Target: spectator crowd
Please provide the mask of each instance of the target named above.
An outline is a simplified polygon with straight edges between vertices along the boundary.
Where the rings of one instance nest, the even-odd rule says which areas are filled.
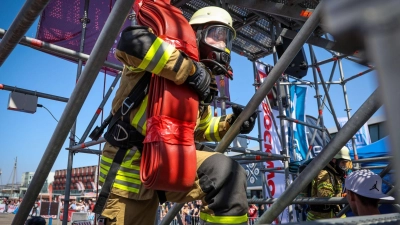
[[[16,199],[9,199],[8,197],[4,197],[0,202],[0,204],[4,204],[5,206],[3,211],[0,212],[3,213],[11,213],[15,210],[14,209],[18,208],[22,201],[22,198]],[[9,210],[9,208],[11,208],[14,210]]]
[[[196,200],[196,201],[185,203],[181,210],[180,210],[178,214],[179,218],[182,222],[183,225],[200,225],[200,211],[202,204],[201,200]],[[250,204],[248,214],[248,225],[254,225],[257,220],[264,212],[264,205],[260,205]],[[159,217],[159,222],[162,221],[168,212],[175,204],[171,202],[167,202],[159,205],[159,211],[158,209]],[[170,225],[176,225],[180,224],[176,216],[172,221]]]

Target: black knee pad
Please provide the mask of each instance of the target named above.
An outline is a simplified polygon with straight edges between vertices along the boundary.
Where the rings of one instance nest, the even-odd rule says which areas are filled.
[[[206,159],[199,168],[197,172],[199,178],[200,186],[206,194],[205,200],[208,204],[209,209],[213,210],[216,216],[240,216],[246,214],[248,208],[246,190],[247,183],[245,170],[237,162],[222,154],[215,154]]]
[[[25,225],[46,225],[46,220],[43,218],[39,216],[33,216],[25,222]]]

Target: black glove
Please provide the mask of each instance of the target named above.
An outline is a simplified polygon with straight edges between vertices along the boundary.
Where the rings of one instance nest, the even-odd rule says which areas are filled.
[[[255,112],[241,125],[240,129],[240,133],[243,134],[247,134],[251,132],[254,127],[257,116],[257,113]],[[230,121],[227,121],[231,126],[243,110],[243,108],[242,108],[237,105],[232,105],[232,108],[233,114]]]
[[[188,84],[195,90],[199,97],[201,101],[205,100],[210,94],[210,88],[211,76],[209,72],[205,67],[203,63],[193,61],[194,65],[195,65],[196,69],[193,75],[189,76],[186,80],[187,84]]]
[[[230,65],[226,66],[220,65],[220,64],[218,65],[214,65],[213,67],[210,67],[210,69],[212,68],[212,70],[214,74],[223,75],[227,77],[231,80],[233,80],[233,70],[231,66]]]
[[[217,97],[218,95],[218,88],[215,76],[211,74],[210,85],[209,84],[210,93],[207,97],[207,98],[203,100],[204,105],[205,104],[209,104],[213,102],[216,95]]]

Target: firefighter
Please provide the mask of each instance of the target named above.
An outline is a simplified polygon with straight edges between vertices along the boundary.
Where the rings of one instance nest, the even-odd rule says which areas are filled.
[[[320,171],[317,177],[312,181],[311,186],[311,197],[343,197],[343,185],[345,177],[350,169],[352,169],[352,164],[351,159],[348,148],[345,145],[334,157],[324,169]],[[335,218],[335,214],[340,211],[341,207],[338,205],[311,205],[310,210],[307,215],[307,221],[317,220],[320,219]],[[341,216],[345,218],[345,215]]]
[[[196,33],[200,59],[205,59],[206,66],[202,63],[193,61],[185,54],[155,36],[147,27],[139,26],[132,26],[125,29],[122,33],[115,55],[124,65],[120,86],[112,103],[113,112],[120,108],[128,94],[143,76],[149,76],[149,72],[170,80],[179,85],[188,85],[197,93],[202,104],[199,104],[199,114],[194,136],[197,141],[208,141],[219,142],[243,109],[235,107],[233,114],[219,117],[213,117],[208,103],[212,102],[216,89],[216,84],[211,73],[217,73],[230,69],[230,52],[232,48],[232,42],[236,34],[232,24],[232,19],[228,12],[221,8],[215,7],[205,7],[195,12],[189,22]],[[246,174],[243,168],[236,162],[222,154],[212,152],[196,151],[197,165],[196,181],[189,192],[165,192],[166,201],[182,203],[197,200],[202,200],[203,204],[200,215],[203,224],[247,224]],[[141,147],[139,143],[128,150],[119,169],[102,214],[106,225],[115,225],[154,224],[159,203],[159,196],[157,191],[144,188],[139,176],[140,170]],[[140,105],[130,112],[130,123],[141,135],[146,136],[146,118],[147,96]],[[104,182],[118,148],[107,142],[104,147],[100,165],[100,183]],[[255,112],[241,127],[241,133],[248,133],[253,129],[256,117]]]

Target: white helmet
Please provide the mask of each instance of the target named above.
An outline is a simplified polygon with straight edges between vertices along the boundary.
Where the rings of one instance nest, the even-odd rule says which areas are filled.
[[[226,25],[231,28],[234,33],[234,37],[236,37],[236,32],[232,25],[232,18],[228,12],[224,9],[219,7],[212,6],[208,6],[200,9],[193,14],[189,22],[190,25],[204,24],[209,23],[218,23]]]
[[[333,157],[336,159],[343,159],[352,161],[351,160],[350,153],[348,152],[350,152],[348,148],[345,146],[343,146],[339,152]]]
[[[231,57],[230,56],[233,45],[233,41],[236,36],[236,32],[232,25],[232,19],[229,13],[225,10],[221,8],[213,6],[208,6],[198,10],[194,13],[188,23],[195,29],[200,59],[207,66],[212,70],[214,74],[221,74],[230,73],[226,70],[229,66]]]

